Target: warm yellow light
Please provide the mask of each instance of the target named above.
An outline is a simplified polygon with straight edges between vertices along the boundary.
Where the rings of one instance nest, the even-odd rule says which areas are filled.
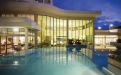
[[[13,32],[14,30],[15,32],[20,30],[18,29],[20,28],[13,28]]]

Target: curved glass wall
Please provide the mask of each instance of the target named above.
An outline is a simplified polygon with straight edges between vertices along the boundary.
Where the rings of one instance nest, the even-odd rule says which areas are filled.
[[[64,46],[66,43],[67,38],[66,34],[67,36],[66,28],[67,30],[66,23],[67,21],[64,19],[60,19],[52,17],[47,16],[43,16],[39,15],[38,18],[38,24],[42,29],[42,31],[39,31],[38,36],[39,34],[39,43],[45,43],[45,42],[49,44],[47,45],[56,46]]]
[[[38,38],[38,42],[41,43],[48,43],[48,45],[55,46],[65,46],[67,44],[67,40],[71,39],[75,40],[78,39],[84,44],[93,45],[93,20],[70,20],[57,18],[48,16],[44,16],[40,15],[38,17],[38,24],[42,29],[43,30],[39,31],[38,36],[39,36]]]
[[[87,45],[89,47],[87,48],[83,48],[82,47],[81,52],[90,58],[93,58],[92,53],[93,53],[92,50],[94,47],[93,48],[94,44],[94,29],[93,29],[94,27],[93,20],[83,20],[85,19],[79,20],[73,20],[69,19],[71,20],[57,18],[49,16],[38,15],[38,24],[41,28],[42,30],[38,32],[38,43],[40,44],[37,44],[41,47],[50,47],[50,46],[54,48],[55,46],[56,48],[59,47],[59,52],[63,49],[61,48],[65,48],[67,44],[67,42],[69,39],[78,40],[83,44]]]

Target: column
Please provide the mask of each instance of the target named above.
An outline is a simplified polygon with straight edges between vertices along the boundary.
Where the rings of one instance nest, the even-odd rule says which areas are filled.
[[[36,13],[34,16],[34,20],[38,26],[38,15]]]
[[[68,32],[69,29],[68,24],[68,18],[66,23],[67,23],[66,33],[67,31],[67,39],[66,44],[68,44],[68,38],[69,40],[68,36],[69,32],[68,34],[69,30]]]
[[[35,38],[34,36],[35,42],[35,48],[38,47],[38,33],[36,29],[35,34]],[[34,20],[38,26],[38,15],[36,13],[34,16]]]
[[[29,49],[28,48],[28,28],[25,28],[25,50]]]
[[[106,48],[106,36],[104,36],[104,42],[103,45],[104,43],[104,48]]]
[[[38,35],[36,30],[35,33],[35,39],[34,37],[35,41],[35,48],[39,47],[38,46]]]
[[[95,46],[94,48],[95,42],[95,29],[94,28],[95,24],[95,20],[94,18],[92,22],[93,22],[92,28],[93,32],[92,37],[93,35],[92,40],[92,46],[93,44],[92,50],[93,48],[92,53],[92,61],[94,61],[94,56]]]

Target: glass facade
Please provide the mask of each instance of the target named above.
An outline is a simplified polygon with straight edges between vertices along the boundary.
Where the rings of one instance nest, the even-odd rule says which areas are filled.
[[[0,43],[1,41],[0,48],[0,53],[4,54],[13,53],[16,51],[20,51],[25,50],[25,28],[0,28]],[[29,29],[28,30],[28,48],[30,49],[34,47],[35,45],[35,30]]]
[[[116,48],[112,46],[111,47],[110,42],[117,42],[115,41],[119,38],[118,37],[117,35],[95,35],[95,48],[114,48],[114,49]]]
[[[47,16],[38,15],[38,24],[42,29],[42,30],[38,32],[39,40],[38,42],[41,43],[45,43],[45,42],[49,44],[47,45],[56,46],[64,46],[66,45],[68,40],[71,39],[75,40],[78,39],[84,44],[92,45],[94,44],[93,39],[94,38],[93,31],[93,20],[70,20],[57,18],[53,17]]]
[[[63,47],[65,51],[65,49],[69,39],[78,40],[83,44],[88,46],[88,48],[82,48],[80,49],[82,53],[89,57],[89,58],[93,58],[93,50],[92,50],[94,47],[94,26],[93,22],[94,23],[93,19],[91,20],[92,19],[87,20],[81,19],[73,20],[75,19],[67,19],[69,20],[65,19],[57,18],[49,16],[38,15],[38,24],[41,28],[42,30],[38,32],[38,42],[40,47],[50,47],[50,46],[54,48],[59,49],[59,52],[63,51],[62,50]],[[73,50],[75,50],[74,48]]]
[[[35,16],[34,14],[7,14],[2,14],[2,17],[6,17],[6,15],[10,15],[8,16],[11,17],[11,15],[14,17],[27,17],[31,19],[37,23],[37,24],[41,29],[41,31],[38,31],[37,37],[34,30],[28,30],[28,43],[29,49],[31,49],[35,43],[35,37],[39,38],[38,39],[37,44],[38,42],[38,47],[59,47],[59,49],[60,51],[62,46],[63,47],[65,48],[68,42],[68,40],[72,39],[75,40],[79,40],[82,44],[86,45],[91,48],[86,49],[84,48],[81,49],[81,52],[91,58],[92,58],[92,49],[94,45],[94,19],[68,19],[58,18],[50,16],[40,15]],[[19,31],[17,31],[12,28],[1,28],[1,32],[5,31],[4,32],[5,36],[1,36],[1,41],[2,45],[6,40],[9,41],[8,39],[12,38],[11,39],[13,40],[10,42],[14,43],[11,45],[11,47],[14,51],[14,47],[18,45],[18,43],[22,43],[22,45],[25,41],[25,30],[21,28],[19,28]],[[5,49],[2,50],[3,47],[1,45],[1,54],[4,50],[4,54],[6,52]],[[23,46],[23,51],[24,49],[24,44]],[[5,39],[4,41],[3,43],[3,39]],[[32,47],[31,45],[32,42]]]

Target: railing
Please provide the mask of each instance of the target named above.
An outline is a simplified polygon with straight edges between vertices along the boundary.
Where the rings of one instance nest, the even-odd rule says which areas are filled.
[[[110,42],[110,45],[117,46],[121,46],[121,43],[114,42]]]

